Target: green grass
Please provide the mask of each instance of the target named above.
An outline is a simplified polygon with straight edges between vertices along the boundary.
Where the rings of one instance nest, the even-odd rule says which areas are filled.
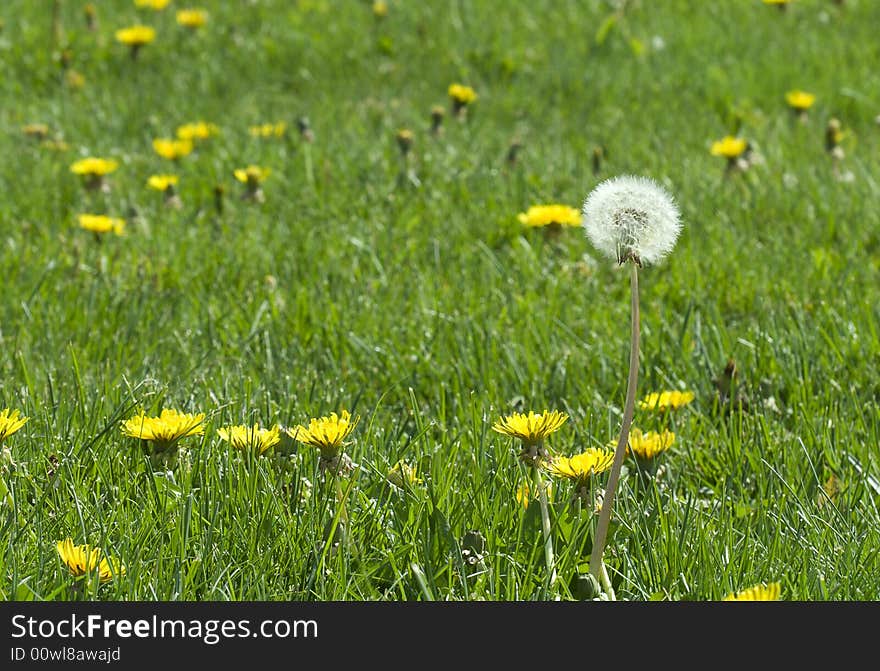
[[[368,1],[203,2],[211,21],[196,35],[175,26],[172,9],[153,15],[124,0],[98,2],[98,32],[87,32],[80,2],[61,1],[61,41],[55,44],[47,3],[7,0],[1,5],[0,236],[0,406],[21,409],[31,420],[4,443],[14,463],[2,466],[12,496],[0,508],[3,599],[73,599],[53,544],[62,537],[96,544],[125,560],[127,575],[102,586],[93,598],[179,600],[548,599],[539,515],[517,503],[514,492],[529,478],[512,441],[490,430],[499,414],[558,408],[572,417],[549,443],[561,455],[607,444],[618,432],[625,392],[629,315],[627,275],[597,255],[580,229],[565,230],[555,242],[521,227],[515,216],[537,202],[580,204],[600,179],[625,172],[656,177],[673,192],[683,212],[683,234],[666,263],[642,271],[642,348],[639,392],[691,388],[697,399],[671,419],[677,438],[661,479],[641,485],[630,471],[621,482],[606,559],[619,599],[705,600],[775,579],[788,600],[880,599],[880,214],[880,90],[879,3],[800,0],[784,13],[757,0],[629,2],[619,22],[597,40],[612,3],[580,0],[534,0],[504,8],[489,0],[416,3],[391,1],[387,19],[375,20]],[[286,440],[270,459],[233,453],[215,432],[231,422],[292,425],[344,408],[362,417],[348,451],[360,468],[350,484],[346,542],[334,546],[336,494],[318,471],[316,450]],[[122,436],[118,423],[141,409],[154,414],[164,407],[208,413],[209,427],[169,472],[155,470],[137,442]],[[556,481],[553,528],[561,598],[588,561],[595,516],[570,504],[570,485]],[[154,154],[150,142],[197,118],[216,123],[221,132],[175,166]],[[441,137],[430,135],[430,111],[454,80],[472,85],[480,95],[464,122],[446,115]],[[708,154],[711,141],[738,130],[765,162],[725,179],[723,159]],[[121,162],[106,194],[85,191],[68,165],[85,155],[114,157]],[[250,163],[272,167],[263,204],[244,202],[231,171]],[[713,381],[733,358],[750,410],[721,408]],[[76,226],[81,211],[127,217],[127,236],[97,239]],[[159,35],[133,62],[112,32],[137,20],[156,26]],[[848,134],[840,181],[823,146],[825,122],[838,116]],[[171,170],[181,175],[182,210],[167,210],[146,177]],[[807,124],[798,123],[782,98],[793,87],[818,95]],[[384,476],[400,458],[416,466],[423,483],[403,493]],[[29,122],[44,122],[70,149],[52,152],[20,132]],[[248,126],[280,119],[289,125],[284,140],[254,140]],[[405,126],[416,135],[408,176],[394,134]],[[63,46],[86,85],[71,89],[58,62]],[[479,562],[462,553],[473,530],[485,541]],[[833,503],[821,495],[832,473],[844,484]],[[295,127],[307,115],[316,139],[306,144]],[[524,145],[517,165],[504,161],[515,137]],[[594,175],[591,157],[596,146],[607,148],[607,159]],[[637,410],[635,425],[652,429],[660,420]],[[222,215],[212,205],[216,185],[226,188]]]

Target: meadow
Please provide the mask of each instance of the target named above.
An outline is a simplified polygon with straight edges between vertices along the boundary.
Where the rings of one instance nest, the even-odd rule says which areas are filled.
[[[197,28],[178,24],[179,0],[158,11],[123,0],[39,2],[0,2],[0,243],[0,409],[18,410],[28,421],[0,441],[0,598],[7,600],[527,600],[599,598],[586,577],[605,472],[585,478],[582,498],[568,479],[547,474],[555,580],[550,580],[533,469],[518,458],[520,443],[492,428],[512,413],[559,411],[568,418],[546,441],[556,458],[607,447],[618,436],[626,391],[630,310],[627,270],[597,253],[579,225],[526,226],[519,216],[536,204],[564,204],[577,210],[601,180],[623,174],[651,176],[673,195],[681,212],[681,237],[665,261],[641,270],[642,344],[637,398],[664,391],[693,392],[693,400],[674,411],[636,410],[634,427],[675,436],[645,471],[628,455],[617,494],[605,561],[617,600],[713,601],[753,586],[778,582],[781,600],[877,600],[880,596],[880,105],[880,4],[871,0],[795,0],[782,9],[759,0],[533,0],[527,3],[292,0],[201,1],[207,20]],[[125,420],[166,410],[204,414],[203,431],[176,441],[165,452],[120,430]],[[358,420],[343,448],[351,469],[334,473],[295,427],[343,410]],[[67,539],[99,548],[118,563],[105,582],[66,566],[55,544]],[[218,429],[279,426],[278,443],[264,451],[234,448]],[[199,121],[191,147],[174,160],[155,142]],[[114,160],[117,168],[100,179],[74,174],[70,167],[87,156]],[[136,49],[117,40],[116,30],[139,24],[155,28],[155,38]],[[124,219],[104,232],[83,229],[82,213]],[[476,94],[457,114],[448,91],[457,82]],[[816,96],[800,113],[785,98],[796,89]],[[727,136],[748,142],[727,158],[715,143]],[[178,177],[171,190],[147,185],[158,174]]]

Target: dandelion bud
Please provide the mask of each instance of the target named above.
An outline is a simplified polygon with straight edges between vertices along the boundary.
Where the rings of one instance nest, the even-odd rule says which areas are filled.
[[[517,164],[519,153],[523,145],[520,140],[515,138],[509,146],[506,159],[508,165],[513,166]]]
[[[825,138],[825,149],[836,158],[838,158],[835,154],[839,147],[841,141],[843,137],[843,133],[840,121],[836,118],[830,118],[826,125]]]
[[[413,134],[411,130],[406,129],[402,129],[396,134],[396,139],[402,155],[405,159],[409,154],[413,144]]]
[[[601,169],[603,160],[605,158],[605,154],[604,147],[600,146],[596,146],[593,151],[592,158],[592,167],[594,175],[598,175]]]
[[[442,130],[442,123],[446,112],[442,106],[433,106],[431,112],[431,133],[436,136],[440,134]]]
[[[222,215],[224,207],[223,201],[224,197],[225,189],[222,185],[216,185],[213,190],[214,198],[214,204],[215,210],[218,215]]]
[[[84,13],[86,22],[87,29],[94,32],[97,28],[97,24],[96,11],[94,5],[91,3],[85,5],[84,9]]]
[[[638,265],[657,263],[673,249],[681,228],[679,211],[671,195],[662,187],[650,178],[625,175],[603,181],[588,196],[583,207],[583,223],[588,237],[598,250],[622,264],[631,260]]]
[[[59,62],[62,69],[67,70],[70,66],[73,60],[74,55],[72,49],[66,48],[61,51],[59,57]]]

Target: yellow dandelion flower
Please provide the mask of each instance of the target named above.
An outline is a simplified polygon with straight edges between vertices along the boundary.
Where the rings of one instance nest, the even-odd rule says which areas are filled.
[[[153,139],[152,144],[155,152],[162,157],[171,160],[176,160],[189,154],[193,151],[193,142],[189,140],[163,138]]]
[[[250,165],[245,168],[234,169],[234,175],[237,180],[246,184],[258,184],[264,181],[271,173],[271,169],[267,167],[266,168],[255,165]]]
[[[675,435],[672,431],[665,430],[661,432],[647,432],[643,433],[640,429],[634,427],[630,430],[627,448],[627,453],[633,453],[637,459],[647,461],[653,459],[659,454],[669,449],[675,443]],[[615,447],[616,443],[609,443],[609,447]]]
[[[219,131],[218,127],[214,124],[201,121],[181,125],[176,132],[178,140],[187,140],[192,141],[206,139],[216,135]]]
[[[566,414],[555,410],[549,412],[545,410],[543,414],[537,414],[531,411],[527,414],[517,413],[501,418],[492,427],[495,431],[518,439],[526,445],[531,446],[540,444],[551,434],[559,429],[568,418]]]
[[[151,9],[155,11],[160,11],[166,8],[170,2],[170,0],[134,0],[136,6],[140,8],[144,8]]]
[[[388,12],[388,3],[384,0],[374,0],[372,7],[373,14],[378,18],[383,18],[387,16]]]
[[[74,162],[70,167],[70,171],[76,174],[91,177],[102,177],[115,171],[118,167],[118,162],[111,159],[89,157]]]
[[[785,93],[785,99],[788,105],[796,111],[803,112],[809,109],[814,104],[816,97],[814,94],[799,90],[793,90]]]
[[[448,95],[456,105],[464,106],[468,105],[477,99],[477,95],[475,91],[472,87],[453,82],[448,88]]]
[[[124,234],[126,223],[124,219],[104,215],[84,214],[79,214],[78,219],[80,228],[97,234],[112,233],[120,236]]]
[[[33,124],[28,124],[22,127],[22,131],[24,135],[40,140],[45,140],[49,133],[49,129],[46,124],[38,123],[31,123]]]
[[[748,146],[748,142],[744,139],[731,136],[725,136],[725,137],[712,143],[710,150],[711,155],[724,157],[730,160],[740,157],[746,150]]]
[[[286,133],[287,125],[285,122],[279,122],[275,123],[265,123],[249,127],[249,133],[252,137],[261,138],[281,137]]]
[[[158,417],[147,417],[143,412],[121,423],[121,429],[124,435],[151,442],[159,449],[166,449],[174,444],[179,440],[186,437],[204,434],[205,430],[204,422],[205,418],[205,413],[189,414],[181,413],[174,409],[163,409]]]
[[[526,212],[518,214],[518,220],[523,224],[529,227],[540,227],[552,225],[565,226],[580,226],[582,222],[581,212],[577,209],[564,205],[554,204],[548,205],[538,205],[530,206]]]
[[[391,484],[401,489],[407,489],[415,485],[423,482],[423,480],[417,476],[416,468],[401,460],[396,463],[387,473],[386,478]]]
[[[175,186],[179,183],[179,178],[177,175],[167,174],[158,174],[150,176],[147,182],[148,187],[163,192]]]
[[[202,27],[207,23],[208,17],[208,13],[202,9],[183,9],[176,12],[176,22],[180,25],[190,29],[197,29]]]
[[[660,411],[675,410],[684,406],[692,402],[695,397],[694,393],[689,391],[684,392],[676,391],[652,392],[639,402],[639,408],[643,410],[656,410]]]
[[[72,575],[77,578],[97,572],[100,582],[105,583],[116,577],[122,577],[125,573],[125,566],[114,557],[110,556],[105,556],[100,548],[87,545],[74,545],[71,538],[56,542],[56,549],[59,556]]]
[[[21,429],[30,418],[20,415],[20,411],[7,408],[0,411],[0,445],[9,436]]]
[[[569,457],[555,457],[547,467],[552,475],[576,481],[582,487],[592,476],[603,472],[609,469],[613,462],[614,454],[612,450],[597,448],[589,448],[582,453]]]
[[[255,450],[261,455],[280,442],[280,428],[276,425],[269,429],[261,428],[255,423],[254,426],[238,425],[221,428],[217,431],[220,438],[228,443],[234,448],[242,450]]]
[[[739,592],[729,594],[721,600],[725,601],[780,601],[781,585],[778,581],[766,585],[762,584],[751,587]]]
[[[764,5],[773,5],[783,7],[794,1],[792,0],[763,0]]]
[[[352,418],[348,411],[342,410],[339,415],[334,412],[329,415],[310,419],[308,427],[298,424],[295,428],[284,430],[287,434],[299,442],[316,447],[320,450],[322,459],[329,460],[336,458],[341,447],[348,445],[344,441],[352,432],[359,421],[359,417]]]
[[[135,48],[151,43],[155,40],[156,32],[154,28],[142,25],[133,26],[117,30],[115,33],[116,40],[125,45]]]

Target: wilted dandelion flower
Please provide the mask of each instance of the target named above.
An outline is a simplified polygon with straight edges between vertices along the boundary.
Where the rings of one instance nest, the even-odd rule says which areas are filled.
[[[188,139],[157,138],[153,140],[152,145],[156,153],[162,157],[171,160],[177,160],[189,154],[193,151],[193,142]]]
[[[670,252],[676,243],[681,227],[679,211],[671,195],[651,178],[623,175],[603,181],[588,195],[583,207],[583,223],[588,237],[597,249],[621,264],[631,259],[639,266],[658,262]]]
[[[781,592],[781,585],[778,581],[773,583],[757,585],[735,593],[730,593],[721,600],[725,601],[779,601]]]
[[[96,572],[101,583],[105,583],[116,577],[122,577],[125,573],[125,566],[113,556],[105,556],[100,548],[87,545],[74,545],[71,538],[56,542],[56,549],[61,560],[68,568],[72,576],[76,578],[89,575]]]
[[[391,484],[401,489],[408,489],[415,485],[424,482],[417,475],[416,469],[402,460],[396,463],[387,473],[386,478]]]
[[[579,226],[582,222],[580,210],[566,205],[556,204],[534,205],[529,207],[527,211],[518,215],[518,220],[527,227],[552,227]]]
[[[183,438],[198,435],[203,435],[205,431],[204,421],[206,417],[204,413],[191,414],[181,413],[174,409],[163,409],[158,417],[148,417],[143,412],[121,423],[121,429],[124,435],[150,442],[154,445],[157,451],[164,451],[171,447]]]
[[[453,112],[456,116],[461,117],[468,106],[477,99],[477,95],[475,91],[472,87],[453,82],[448,88],[448,94],[452,102],[453,108]]]
[[[214,124],[203,121],[196,121],[198,122],[189,123],[179,126],[176,131],[176,135],[179,140],[185,140],[194,141],[207,139],[217,134],[219,131],[218,127]]]
[[[550,412],[545,410],[541,415],[531,411],[527,414],[521,413],[514,413],[508,416],[501,417],[492,427],[495,431],[520,440],[522,444],[520,459],[528,465],[537,466],[550,455],[542,445],[547,437],[559,429],[568,418],[566,414],[555,410]]]
[[[5,408],[0,413],[0,445],[4,442],[7,437],[15,433],[23,427],[29,418],[26,416],[22,416],[18,410],[12,410]]]
[[[170,0],[134,0],[136,6],[142,8],[146,8],[151,9],[155,11],[160,11],[166,8],[170,2]]]
[[[320,466],[322,470],[328,470],[335,474],[350,470],[353,466],[349,458],[341,452],[341,448],[348,444],[346,440],[358,423],[359,417],[352,418],[348,411],[342,410],[340,414],[334,412],[329,415],[311,419],[308,426],[298,425],[294,428],[284,430],[288,435],[299,442],[316,447],[320,450]]]
[[[268,123],[260,124],[249,127],[249,133],[252,137],[259,138],[283,137],[286,132],[287,126],[286,122],[280,121],[275,123]]]
[[[179,25],[191,29],[198,29],[205,25],[208,19],[208,13],[202,9],[183,9],[176,12],[176,20]]]
[[[220,438],[228,443],[234,448],[242,450],[253,450],[262,455],[268,450],[280,442],[280,428],[276,425],[269,429],[261,428],[255,423],[254,426],[238,425],[221,428],[217,431]]]
[[[155,40],[156,32],[154,28],[142,25],[137,25],[117,30],[115,34],[116,40],[130,48],[131,58],[136,59],[141,47],[154,41]]]
[[[94,233],[97,235],[108,233],[113,233],[120,236],[124,234],[126,223],[124,219],[104,215],[84,214],[79,214],[78,219],[80,228]]]
[[[639,408],[643,410],[657,410],[661,412],[668,410],[675,410],[684,406],[692,402],[695,397],[694,393],[689,391],[684,392],[678,391],[664,391],[662,392],[654,392],[649,394],[639,402]]]

